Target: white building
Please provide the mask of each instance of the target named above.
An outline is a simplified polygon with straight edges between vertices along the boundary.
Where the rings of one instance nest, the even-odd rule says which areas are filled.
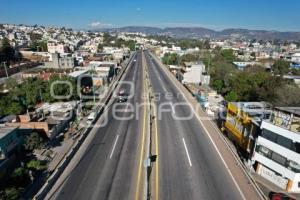
[[[296,53],[292,55],[291,58],[291,62],[300,63],[300,53]]]
[[[204,84],[208,85],[210,80],[210,76],[208,75],[206,75],[205,69],[205,65],[202,63],[198,63],[200,64],[195,64],[186,67],[186,71],[183,75],[183,79],[182,82],[185,83]]]
[[[52,53],[56,53],[63,54],[68,52],[68,50],[67,46],[61,43],[49,42],[47,44],[48,52],[52,54]]]
[[[233,62],[233,63],[239,70],[243,70],[243,69],[248,66],[252,66],[258,63],[254,62]]]
[[[263,120],[261,126],[261,135],[257,138],[255,150],[252,160],[256,167],[256,172],[260,175],[281,188],[289,192],[300,192],[300,107],[294,108],[283,108],[281,107],[274,110],[269,120]]]

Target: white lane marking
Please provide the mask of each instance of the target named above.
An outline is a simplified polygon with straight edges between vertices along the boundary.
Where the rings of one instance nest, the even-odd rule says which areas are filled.
[[[137,62],[135,62],[134,69],[134,74],[132,80],[133,82],[134,80],[136,75],[137,67]]]
[[[243,199],[246,200],[246,199],[242,191],[237,183],[230,170],[228,166],[222,156],[214,141],[213,140],[208,131],[204,125],[198,114],[196,112],[194,108],[189,102],[187,98],[180,88],[178,87],[176,83],[172,84],[177,88],[177,89],[182,95],[187,103],[193,108],[192,110],[194,114],[200,123],[205,132],[209,138],[222,161],[225,166],[225,167],[227,170],[235,185]],[[173,81],[169,76],[165,70],[166,69],[162,69],[165,74],[169,79],[172,83],[174,82]],[[164,67],[159,64],[158,64],[161,68]]]
[[[186,152],[188,158],[189,164],[192,168],[192,164],[189,154],[186,144],[184,138],[182,138],[183,142]]]
[[[167,93],[167,89],[166,89],[160,76],[161,76],[158,72],[153,62],[151,64],[154,71],[157,76],[157,77],[161,83],[161,85],[165,93]]]
[[[115,141],[114,146],[113,144],[113,148],[110,155],[110,160],[112,157],[116,146],[119,136],[120,135],[117,135]]]
[[[175,107],[172,103],[171,106],[173,114],[177,114],[175,112]]]

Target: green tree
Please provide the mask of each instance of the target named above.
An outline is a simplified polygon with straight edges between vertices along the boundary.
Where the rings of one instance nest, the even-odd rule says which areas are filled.
[[[98,52],[102,52],[103,51],[103,47],[104,47],[102,43],[99,43],[97,48],[98,50]]]
[[[222,80],[214,80],[212,84],[212,87],[219,93],[221,93],[224,86],[224,84]]]
[[[19,167],[15,169],[11,175],[11,176],[14,186],[19,186],[17,187],[23,186],[27,184],[29,180],[28,170],[22,167]]]
[[[12,61],[16,60],[16,54],[14,48],[10,45],[10,41],[6,38],[3,38],[2,41],[2,47],[0,49],[0,62],[4,62],[4,61],[8,63],[9,65],[10,61]]]
[[[8,90],[12,90],[18,86],[18,84],[16,80],[16,79],[9,77],[11,78],[9,78],[5,81],[5,85]]]
[[[131,40],[129,41],[128,41],[126,45],[131,51],[135,51],[136,45],[135,41]]]
[[[274,74],[279,75],[284,75],[288,73],[289,72],[290,64],[290,63],[281,59],[280,60],[276,60],[273,66],[272,65],[272,69],[274,73]]]
[[[180,58],[181,63],[188,62],[192,62],[200,60],[199,59],[197,55],[191,54],[184,54],[186,55],[182,55]]]
[[[272,103],[273,103],[277,106],[286,106],[295,107],[300,105],[300,88],[297,86],[293,84],[286,84],[284,85],[275,91],[276,93],[276,97]]]
[[[233,55],[233,50],[231,49],[223,49],[225,50],[221,50],[221,54],[225,59],[228,63],[232,63],[236,58],[234,54]]]
[[[46,168],[46,166],[42,164],[39,160],[33,160],[29,161],[26,165],[26,167],[32,170],[42,170]]]
[[[41,51],[46,52],[48,51],[47,42],[45,41],[32,41],[30,45],[31,46],[29,46],[32,51]]]
[[[226,100],[230,102],[234,102],[238,100],[238,96],[234,91],[230,91],[225,97]]]
[[[30,40],[33,41],[37,41],[42,39],[42,35],[37,33],[32,32],[30,33],[29,34]]]
[[[36,149],[40,149],[44,147],[45,143],[43,139],[43,138],[40,137],[38,133],[34,132],[32,133],[28,136],[25,138],[24,147],[26,150],[31,151],[35,150]]]
[[[1,199],[10,200],[16,200],[20,198],[20,196],[24,189],[22,188],[8,187],[10,188],[5,188],[0,197]]]
[[[167,65],[174,65],[178,64],[178,55],[175,53],[166,53],[162,59],[163,63]]]
[[[77,93],[77,86],[76,82],[73,78],[65,76],[61,77],[57,76],[52,76],[46,86],[45,93],[44,97],[46,101],[54,102],[58,100],[59,99],[54,98],[54,96],[52,95],[59,96],[64,96],[66,97],[65,101],[75,100],[79,99],[79,97]],[[54,94],[51,94],[51,88],[53,89]],[[62,82],[62,84],[58,84],[61,80]],[[70,84],[65,84],[68,83]],[[70,86],[71,84],[71,88]]]

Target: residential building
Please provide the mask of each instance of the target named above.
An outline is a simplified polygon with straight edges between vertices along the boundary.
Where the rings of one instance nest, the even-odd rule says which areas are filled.
[[[186,66],[184,71],[183,78],[182,82],[184,83],[188,83],[201,84],[209,85],[210,80],[210,76],[206,73],[205,69],[205,65],[201,62],[200,63],[188,65]]]
[[[98,61],[91,61],[89,64],[89,69],[94,71],[96,72],[96,76],[101,77],[106,77],[107,80],[110,81],[116,73],[117,65],[118,64],[114,62]]]
[[[47,44],[48,52],[54,54],[52,53],[57,53],[61,54],[68,53],[68,48],[65,44],[53,42],[48,42]]]
[[[277,185],[279,187],[289,192],[300,192],[300,107],[295,108],[279,107],[274,109],[269,119],[264,119],[261,124],[261,135],[258,136],[255,149],[255,152],[252,159],[256,172],[263,177]]]
[[[65,55],[62,57],[57,53],[53,53],[52,56],[52,67],[55,68],[74,68],[75,66],[75,58],[69,55]]]
[[[291,62],[298,63],[299,65],[300,61],[300,53],[296,53],[292,55],[291,58]]]
[[[51,140],[51,139],[55,138],[57,134],[63,133],[66,128],[68,128],[69,124],[74,118],[76,115],[77,103],[75,100],[70,102],[59,102],[51,104],[45,103],[41,106],[35,110],[35,112],[23,115],[18,115],[19,121],[12,123],[8,123],[6,124],[12,127],[18,127],[24,131],[35,130],[40,133],[43,134]]]

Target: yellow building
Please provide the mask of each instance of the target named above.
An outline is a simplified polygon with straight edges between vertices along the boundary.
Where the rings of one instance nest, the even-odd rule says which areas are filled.
[[[260,126],[261,120],[269,116],[269,112],[268,105],[263,102],[229,102],[227,108],[227,112],[226,119],[223,124],[223,129],[227,134],[229,138],[233,140],[236,145],[245,153],[247,154],[247,157],[252,154],[254,147],[255,143],[255,139],[258,135],[260,131]]]

